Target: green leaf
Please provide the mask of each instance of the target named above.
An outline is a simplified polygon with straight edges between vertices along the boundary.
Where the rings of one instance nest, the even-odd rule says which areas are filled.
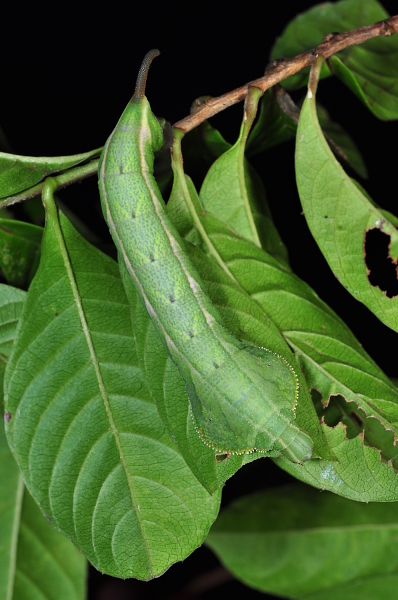
[[[8,282],[12,285],[23,288],[28,287],[37,269],[40,258],[40,248],[43,229],[31,224],[19,221],[8,219],[0,219],[0,267],[4,274]]]
[[[340,58],[336,55],[330,57],[329,64],[332,71],[364,104],[376,117],[382,120],[394,120],[398,118],[398,84],[396,80],[396,63],[398,56],[398,45],[395,39],[391,40],[392,44],[386,45],[390,40],[381,38],[376,38],[362,45],[354,47],[353,55],[348,55],[346,60]],[[385,13],[384,19],[389,15]]]
[[[255,99],[251,101],[245,103],[245,117],[242,124],[240,134],[236,144],[217,159],[209,170],[201,188],[200,197],[204,210],[214,215],[242,237],[251,241],[257,246],[263,247],[282,262],[288,264],[287,251],[274,225],[271,214],[266,202],[265,191],[261,180],[244,156],[247,137],[254,117],[256,108]]]
[[[147,579],[160,575],[174,562],[182,560],[201,544],[218,512],[220,495],[210,496],[191,473],[164,427],[145,385],[138,362],[130,322],[129,308],[116,263],[84,241],[61,214],[59,223],[54,204],[48,204],[40,267],[27,295],[13,352],[6,371],[6,410],[13,415],[7,426],[8,440],[31,493],[50,522],[73,541],[98,570],[114,576]]]
[[[398,574],[398,550],[397,546],[398,518],[395,504],[359,504],[326,492],[322,494],[308,487],[297,484],[250,495],[236,501],[221,512],[205,543],[217,554],[223,564],[243,583],[258,590],[290,598],[348,598],[344,591],[355,585],[363,588],[367,579],[391,577],[394,582]],[[373,600],[396,596],[396,589],[392,596],[382,596],[377,590],[374,596],[364,596]]]
[[[299,194],[308,225],[319,247],[339,281],[356,299],[364,303],[386,325],[398,332],[398,294],[395,290],[396,273],[392,275],[392,283],[381,289],[378,285],[380,271],[398,256],[398,234],[393,224],[387,221],[384,215],[363,195],[358,187],[346,174],[330,150],[324,138],[318,122],[315,107],[315,93],[311,92],[312,97],[307,96],[302,108],[297,135],[296,152],[296,177]],[[365,244],[371,231],[387,241],[386,258],[377,259],[377,264],[370,263],[371,259],[366,254]]]
[[[0,432],[0,597],[9,600],[31,600],[35,598],[50,600],[82,600],[85,596],[86,561],[79,551],[63,536],[54,530],[46,521],[25,487],[17,465],[8,447],[3,426]],[[17,289],[0,285],[0,352],[6,356],[11,349],[21,309],[26,293]],[[0,358],[0,406],[3,410],[3,379],[5,364]],[[10,418],[6,412],[5,419]]]
[[[247,137],[254,118],[259,97],[259,90],[257,90],[257,97],[254,101],[255,105],[252,109],[250,115],[245,105],[245,116],[243,120],[238,140],[234,146],[221,155],[210,169],[203,183],[200,194],[200,198],[205,210],[211,205],[213,214],[222,219],[232,228],[240,232],[242,236],[259,246],[261,245],[259,235],[253,217],[253,211],[250,202],[252,200],[251,179],[245,177],[248,170],[244,155]]]
[[[26,292],[8,285],[0,284],[0,355],[7,357],[10,355],[17,326],[19,320],[23,305],[26,296]],[[1,385],[0,390],[3,390]]]
[[[328,490],[347,498],[361,502],[396,502],[398,498],[398,475],[392,468],[390,464],[382,463],[380,459],[380,453],[377,449],[364,445],[362,435],[350,440],[345,437],[345,427],[341,424],[332,429],[326,425],[322,425],[323,432],[329,447],[336,461],[314,460],[308,461],[297,468],[291,468],[287,461],[279,458],[275,460],[276,464],[295,477],[313,486],[323,490]]]
[[[25,190],[33,186],[43,180],[48,175],[63,171],[86,161],[93,157],[97,156],[101,152],[101,148],[84,153],[70,156],[56,157],[28,157],[4,153],[0,153],[0,198],[4,198]]]
[[[360,45],[349,47],[330,59],[330,68],[364,103],[378,118],[385,120],[398,118],[398,82],[396,76],[396,66],[398,58],[398,37],[388,38],[375,38]],[[327,33],[341,32],[372,24],[378,21],[388,18],[388,14],[376,0],[343,0],[339,2],[324,2],[299,15],[289,23],[272,49],[271,55],[273,59],[290,58],[316,47]],[[309,70],[304,70],[282,82],[287,89],[296,89],[307,84]],[[325,64],[322,68],[321,78],[330,76],[331,72]]]

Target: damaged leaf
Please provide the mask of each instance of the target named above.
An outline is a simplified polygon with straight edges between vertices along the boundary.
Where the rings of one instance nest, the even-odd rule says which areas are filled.
[[[328,445],[336,460],[330,461],[320,459],[308,461],[301,465],[288,465],[286,460],[279,458],[274,460],[276,464],[298,479],[322,490],[328,490],[347,498],[361,502],[398,502],[398,475],[390,465],[381,461],[380,452],[376,449],[368,446],[364,443],[362,434],[350,440],[346,438],[344,425],[340,424],[333,428],[323,424],[322,429]]]
[[[316,113],[315,100],[315,84],[309,91],[302,108],[297,134],[296,151],[296,179],[303,210],[309,227],[320,249],[333,272],[341,283],[355,298],[363,303],[385,324],[398,332],[398,298],[393,291],[388,291],[395,282],[397,276],[394,272],[386,285],[380,283],[375,271],[383,270],[388,262],[395,262],[398,255],[398,233],[395,227],[369,200],[355,183],[348,177],[331,151],[322,133]],[[379,229],[389,239],[388,254],[378,258],[377,263],[372,262],[372,277],[368,265],[370,249],[365,256],[364,249],[369,232]]]

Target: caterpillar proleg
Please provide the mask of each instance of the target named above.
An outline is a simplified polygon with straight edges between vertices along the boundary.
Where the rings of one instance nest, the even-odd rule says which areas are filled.
[[[311,457],[312,440],[295,425],[295,408],[298,396],[298,379],[294,370],[285,359],[269,350],[248,345],[234,337],[224,326],[220,315],[206,294],[199,274],[183,250],[178,232],[166,214],[164,202],[153,175],[154,153],[163,146],[163,127],[153,114],[145,94],[145,86],[149,65],[160,52],[152,49],[145,57],[138,76],[135,92],[104,147],[99,164],[99,187],[103,212],[115,244],[139,295],[162,340],[184,379],[197,431],[203,441],[217,453],[229,455],[258,451],[271,456],[283,455],[294,462],[302,462]]]

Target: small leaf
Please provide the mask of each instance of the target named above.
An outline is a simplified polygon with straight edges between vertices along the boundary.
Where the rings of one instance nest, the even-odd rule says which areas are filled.
[[[361,46],[354,47],[355,52],[344,61],[344,55],[341,59],[336,55],[330,57],[329,64],[332,71],[364,104],[376,117],[382,120],[394,120],[398,118],[398,85],[396,81],[396,61],[398,57],[398,43],[386,47],[387,38],[376,38]],[[382,60],[379,56],[383,53]]]
[[[25,190],[33,186],[43,180],[48,175],[63,171],[88,160],[93,157],[97,156],[101,152],[101,148],[84,153],[70,156],[56,157],[28,157],[11,154],[0,153],[0,198],[4,198]]]
[[[246,172],[248,168],[244,156],[246,142],[251,126],[256,114],[257,104],[261,96],[260,90],[256,88],[250,88],[245,103],[244,116],[238,140],[234,146],[228,150],[219,158],[209,171],[201,188],[200,197],[205,210],[209,210],[211,204],[211,212],[223,220],[231,227],[258,246],[261,246],[259,235],[253,219],[251,200],[250,180],[246,181]],[[225,200],[228,195],[228,202]]]
[[[398,550],[397,546],[398,518],[395,504],[360,504],[326,492],[321,494],[309,487],[297,484],[246,496],[236,501],[223,510],[211,530],[206,543],[216,554],[224,565],[243,583],[258,590],[286,598],[324,598],[343,599],[352,598],[343,591],[354,585],[361,587],[363,580],[394,576],[393,581],[398,575]],[[380,595],[377,589],[374,596],[364,596],[372,600],[396,596]]]
[[[160,575],[174,562],[182,560],[201,544],[218,512],[220,493],[210,496],[191,473],[164,427],[145,385],[138,362],[130,322],[129,308],[116,263],[98,251],[79,236],[62,214],[58,218],[53,204],[49,204],[39,269],[27,295],[18,335],[6,372],[6,410],[14,416],[7,424],[8,440],[30,492],[52,524],[76,544],[96,568],[113,576],[146,579]]]
[[[297,135],[296,152],[296,177],[299,194],[308,225],[319,247],[339,281],[356,299],[364,303],[386,325],[398,332],[398,281],[395,267],[398,254],[398,234],[393,224],[387,221],[383,214],[363,195],[357,185],[349,178],[333,155],[324,138],[318,122],[315,107],[315,92],[311,91],[311,97],[307,96],[302,107]],[[383,279],[382,274],[385,268],[390,268],[389,278]],[[375,249],[370,247],[370,242],[376,245]]]
[[[238,140],[235,145],[219,157],[211,167],[203,183],[200,193],[200,199],[205,211],[214,215],[242,237],[251,241],[257,246],[264,248],[284,263],[288,263],[287,251],[274,225],[271,214],[266,202],[265,191],[261,180],[244,156],[246,142],[250,127],[255,115],[259,94],[254,90],[252,94],[258,95],[245,103],[245,115]]]
[[[33,278],[38,266],[40,258],[40,248],[43,229],[31,224],[19,221],[7,219],[0,219],[0,267],[3,272],[5,277],[10,284],[22,288],[27,288]]]
[[[359,45],[349,47],[330,59],[330,65],[333,71],[364,103],[380,120],[398,119],[398,84],[396,76],[396,66],[398,58],[398,38],[395,36],[390,38],[378,37]],[[339,2],[323,2],[301,14],[288,24],[272,49],[271,55],[273,59],[290,58],[316,47],[322,40],[324,36],[333,32],[342,32],[371,24],[388,18],[388,14],[377,0],[343,0]],[[304,70],[282,82],[289,89],[296,89],[305,85],[308,80],[308,70]],[[331,72],[325,63],[322,68],[321,78],[330,76]]]

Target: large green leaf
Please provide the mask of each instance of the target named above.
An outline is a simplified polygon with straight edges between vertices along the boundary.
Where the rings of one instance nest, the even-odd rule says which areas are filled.
[[[363,44],[349,47],[330,59],[330,64],[333,71],[364,103],[379,119],[398,119],[398,83],[396,75],[396,66],[398,58],[398,38],[394,36],[390,38],[379,37],[368,41]],[[323,2],[301,14],[288,24],[271,51],[272,58],[290,58],[316,47],[327,33],[341,32],[372,24],[378,21],[388,18],[388,14],[377,0],[342,0],[338,2]],[[304,86],[308,79],[308,69],[284,80],[283,85],[289,89],[293,89]],[[324,65],[321,77],[330,76],[330,69]]]
[[[6,600],[82,600],[85,596],[86,562],[81,553],[63,536],[54,530],[46,521],[32,498],[24,486],[21,474],[8,446],[3,426],[0,435],[0,597]],[[22,306],[26,293],[18,289],[2,285],[0,289],[0,373],[0,406],[3,410],[3,377],[5,366],[4,359],[10,352]],[[9,419],[9,414],[5,412],[5,420]]]
[[[0,198],[4,198],[29,188],[41,181],[47,176],[70,168],[88,160],[93,157],[99,155],[101,148],[84,153],[70,156],[54,157],[28,157],[4,153],[0,153]]]
[[[24,476],[26,484],[48,520],[76,544],[97,569],[115,576],[145,579],[160,575],[173,563],[183,559],[201,544],[218,512],[220,495],[210,496],[198,482],[182,458],[164,427],[145,385],[138,362],[130,322],[129,308],[116,264],[83,240],[61,214],[59,222],[54,205],[47,212],[40,267],[27,295],[12,356],[6,371],[6,409],[12,417],[7,426],[8,440]]]
[[[318,122],[315,105],[315,91],[311,90],[308,94],[302,108],[297,134],[296,155],[296,176],[298,189],[303,208],[310,230],[334,273],[343,286],[358,300],[364,303],[386,325],[398,332],[398,293],[396,284],[397,276],[394,267],[398,253],[398,234],[395,227],[385,217],[368,199],[343,170],[326,143]],[[381,244],[385,243],[385,256],[377,257],[375,264],[371,256],[366,255],[365,245],[370,236],[375,234],[383,239]],[[392,272],[391,281],[386,284],[378,278],[380,274],[390,263]]]
[[[9,219],[0,219],[0,267],[9,283],[17,287],[27,288],[33,277],[37,269],[39,263],[41,238],[43,232],[42,228],[31,224]]]
[[[236,501],[223,511],[212,528],[206,542],[230,571],[244,583],[259,590],[289,598],[314,598],[323,598],[322,591],[326,594],[325,598],[352,598],[344,592],[348,584],[365,588],[368,578],[392,577],[396,582],[398,574],[398,515],[396,504],[359,504],[326,492],[321,494],[315,490],[298,484],[251,495]],[[386,596],[373,588],[375,595],[364,597],[374,600],[397,597],[396,590],[392,596]]]

